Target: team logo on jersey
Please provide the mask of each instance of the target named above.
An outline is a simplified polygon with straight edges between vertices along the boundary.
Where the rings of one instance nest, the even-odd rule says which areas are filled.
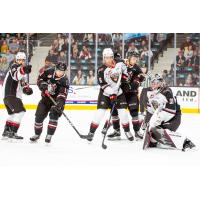
[[[174,99],[172,98],[169,99],[169,104],[174,104]]]

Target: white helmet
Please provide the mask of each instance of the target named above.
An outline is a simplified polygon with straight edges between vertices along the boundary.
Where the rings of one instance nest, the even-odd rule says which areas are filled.
[[[16,54],[16,58],[15,56],[16,60],[22,59],[20,60],[26,60],[26,54],[23,52],[19,52]]]
[[[103,59],[106,57],[114,57],[114,54],[111,48],[105,48],[103,51]]]

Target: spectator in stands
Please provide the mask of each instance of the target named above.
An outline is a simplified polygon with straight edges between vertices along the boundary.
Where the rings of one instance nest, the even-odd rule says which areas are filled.
[[[187,62],[193,55],[193,50],[192,45],[187,46],[189,47],[185,47],[184,55],[186,59]]]
[[[120,33],[113,33],[112,37],[114,42],[118,42],[122,41],[122,34]]]
[[[0,69],[1,71],[6,72],[8,68],[8,64],[7,59],[6,57],[2,57],[1,59],[0,57]]]
[[[91,70],[93,69],[89,70],[87,78],[87,85],[94,85],[95,83],[95,78],[93,70]]]
[[[11,44],[10,42],[9,47],[10,53],[15,54],[19,51],[19,46],[18,42],[16,38],[13,38]]]
[[[72,82],[72,84],[77,85],[84,85],[85,83],[85,82],[82,71],[80,68],[77,72],[77,73]]]
[[[8,34],[7,32],[6,37],[5,39],[7,44],[9,44],[11,39],[10,36],[9,32]]]
[[[185,42],[181,45],[181,50],[185,50],[186,46],[188,49],[191,44],[192,46],[191,38],[189,37],[187,37]]]
[[[99,34],[98,37],[99,42],[106,42],[104,43],[109,45],[112,41],[112,39],[111,34]]]
[[[191,87],[195,85],[192,74],[188,74],[187,78],[186,78],[184,86]]]
[[[146,41],[147,40],[142,40],[141,45],[141,49],[145,49],[143,48],[148,46],[148,45]]]
[[[58,59],[58,56],[56,51],[55,53],[53,49],[52,48],[49,52],[49,55],[48,55],[50,62],[53,62],[51,63],[56,64]]]
[[[150,52],[146,46],[145,46],[142,51],[140,57],[141,61],[143,61],[144,62],[146,67],[148,66],[148,59],[150,56],[150,59],[153,55],[152,51],[150,49]]]
[[[7,44],[6,40],[4,40],[1,47],[1,53],[6,54],[9,48]]]
[[[186,59],[183,54],[182,50],[179,50],[178,53],[177,57],[176,55],[176,60],[177,66],[184,66]]]
[[[80,53],[79,57],[80,59],[84,59],[87,60],[91,58],[91,55],[89,50],[84,44],[83,47]]]
[[[193,57],[192,55],[191,59],[188,60],[188,66],[197,67],[199,67],[200,63],[200,57],[198,55],[197,51],[194,51],[193,53]]]
[[[58,34],[58,40],[57,38],[58,42],[58,50],[59,52],[62,51],[62,46],[63,46],[65,41],[64,40],[64,39],[61,34]]]
[[[167,70],[163,70],[163,71],[162,75],[163,79],[164,80],[166,85],[169,86],[171,85],[171,79],[170,78]]]
[[[160,43],[161,43],[167,39],[167,34],[165,33],[157,33],[156,37],[156,41]]]
[[[139,52],[137,48],[136,49],[135,44],[133,41],[129,46],[126,56],[127,58],[129,54],[135,52],[137,54],[139,54]]]
[[[58,59],[58,62],[61,62],[67,64],[67,57],[65,53],[63,52],[65,51],[60,51]]]
[[[12,62],[15,58],[15,55],[10,53],[9,48],[7,51],[6,58],[7,56],[7,61],[8,63]]]
[[[39,72],[40,74],[46,69],[53,66],[51,61],[48,56],[47,56],[45,60],[45,65],[41,68],[40,68]]]
[[[92,33],[85,33],[84,35],[83,42],[94,42],[95,38],[94,40],[94,34]]]
[[[58,39],[55,39],[51,47],[51,48],[54,52],[58,52],[59,50],[59,44]]]
[[[72,58],[76,60],[79,58],[79,54],[78,45],[76,42],[74,45],[73,43],[72,50]]]
[[[61,48],[61,51],[64,51],[66,54],[68,50],[68,38],[65,38],[64,41],[64,43]]]

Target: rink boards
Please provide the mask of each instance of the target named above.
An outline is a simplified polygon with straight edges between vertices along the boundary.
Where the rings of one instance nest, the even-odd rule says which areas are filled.
[[[95,110],[98,96],[99,88],[98,86],[70,86],[68,97],[67,101],[66,102],[65,109],[70,110]],[[171,88],[173,92],[177,97],[178,102],[181,106],[182,112],[185,113],[200,113],[200,88],[194,87],[173,87]],[[41,96],[40,92],[37,87],[38,86],[35,85],[31,86],[33,89],[33,95],[29,96],[23,95],[23,102],[25,105],[26,109],[36,109]],[[2,86],[0,86],[0,109],[5,109],[5,107],[3,103],[2,94]],[[140,88],[140,92],[141,90],[143,88]]]

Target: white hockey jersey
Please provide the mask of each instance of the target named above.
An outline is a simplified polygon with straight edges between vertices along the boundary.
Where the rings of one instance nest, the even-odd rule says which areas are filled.
[[[147,111],[151,114],[153,115],[156,111],[158,117],[160,118],[161,122],[166,122],[172,119],[175,115],[178,109],[179,111],[180,107],[177,103],[170,88],[167,88],[161,91],[161,92],[157,90],[149,91],[147,93],[148,100],[147,107]]]
[[[106,96],[111,96],[109,95],[115,94],[118,96],[122,94],[122,89],[120,88],[121,82],[121,78],[122,74],[124,74],[128,76],[127,72],[127,68],[125,64],[122,62],[118,63],[117,63],[114,68],[104,67],[106,66],[101,67],[98,71],[98,80],[100,85],[103,90],[103,94]],[[113,78],[114,77],[118,77],[116,82]]]

